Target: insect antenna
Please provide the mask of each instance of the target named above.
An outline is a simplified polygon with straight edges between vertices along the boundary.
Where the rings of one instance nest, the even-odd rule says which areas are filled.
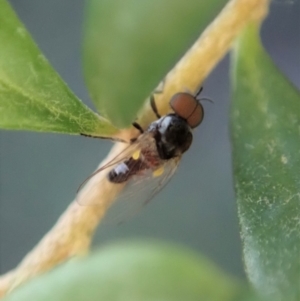
[[[214,101],[212,99],[204,97],[198,99],[196,98],[199,102],[203,101],[207,101],[214,104]]]

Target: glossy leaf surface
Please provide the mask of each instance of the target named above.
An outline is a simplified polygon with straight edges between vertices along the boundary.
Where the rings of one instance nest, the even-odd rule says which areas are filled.
[[[227,0],[212,0],[208,1],[188,0],[184,1],[180,0],[169,1],[165,0],[154,1],[150,0],[137,1],[133,0],[126,1],[118,0],[114,1],[104,0],[89,0],[86,15],[86,27],[84,43],[84,68],[86,81],[91,97],[100,113],[109,118],[113,123],[120,127],[128,126],[134,120],[139,109],[151,92],[195,41],[209,22],[220,10],[226,4]]]
[[[244,254],[247,273],[253,285],[263,293],[272,296],[273,300],[299,300],[300,292],[300,145],[300,94],[276,67],[261,45],[258,26],[253,24],[245,30],[236,43],[232,59],[232,70],[234,91],[232,109],[232,132],[234,168],[238,206],[242,237],[244,244]]]
[[[76,259],[37,279],[21,287],[3,300],[8,301],[18,301],[25,300],[46,301],[50,300],[63,301],[69,300],[76,301],[94,301],[98,300],[121,301],[127,300],[134,301],[183,301],[197,301],[201,300],[214,301],[243,301],[258,300],[253,294],[231,278],[226,276],[213,265],[205,259],[188,250],[170,245],[149,241],[147,242],[131,242],[115,244],[100,251],[86,258]]]
[[[55,132],[77,134],[81,133],[106,136],[115,133],[116,129],[107,121],[99,118],[99,116],[86,107],[70,90],[50,65],[38,48],[23,25],[19,20],[6,0],[0,0],[0,127],[5,129],[24,130],[29,130],[47,132]]]

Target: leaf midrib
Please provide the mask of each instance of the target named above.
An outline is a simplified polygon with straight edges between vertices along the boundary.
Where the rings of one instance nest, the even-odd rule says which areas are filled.
[[[0,83],[1,83],[9,89],[16,91],[19,94],[33,102],[38,103],[40,106],[45,108],[55,115],[59,114],[64,116],[70,119],[70,120],[74,120],[77,124],[78,122],[79,124],[80,118],[74,115],[69,113],[68,111],[64,111],[60,110],[58,106],[53,105],[48,106],[48,100],[44,99],[40,97],[36,97],[33,95],[29,96],[31,95],[28,94],[23,90],[18,87],[11,81],[4,80],[6,79],[2,77],[0,77]],[[77,99],[75,100],[79,101],[81,100]],[[91,113],[93,113],[92,110]]]

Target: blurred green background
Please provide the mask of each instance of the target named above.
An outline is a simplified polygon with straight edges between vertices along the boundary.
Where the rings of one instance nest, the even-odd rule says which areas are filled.
[[[203,95],[214,100],[215,104],[205,103],[205,121],[195,132],[194,145],[184,157],[177,173],[168,186],[138,215],[120,226],[103,226],[98,229],[94,243],[100,245],[116,239],[130,237],[157,238],[184,244],[203,253],[231,274],[244,277],[241,248],[232,179],[231,157],[228,127],[228,117],[230,94],[228,71],[229,61],[226,57],[205,82]],[[22,258],[52,226],[74,197],[79,184],[92,172],[111,147],[111,143],[106,141],[65,135],[43,134],[24,132],[0,131],[0,272],[2,273],[16,266]],[[84,83],[81,66],[81,42],[84,1],[75,0],[53,1],[25,0],[12,0],[11,3],[41,49],[52,64],[74,92],[92,108]],[[300,1],[281,1],[272,1],[270,15],[263,27],[263,42],[275,62],[294,84],[300,88]]]

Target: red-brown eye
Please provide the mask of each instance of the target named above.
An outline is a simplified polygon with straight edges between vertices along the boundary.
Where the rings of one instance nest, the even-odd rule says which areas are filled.
[[[173,109],[176,114],[186,120],[190,127],[193,128],[197,127],[202,121],[203,119],[203,108],[202,106],[195,97],[190,94],[181,92],[176,94],[171,98],[170,103],[171,108]]]

